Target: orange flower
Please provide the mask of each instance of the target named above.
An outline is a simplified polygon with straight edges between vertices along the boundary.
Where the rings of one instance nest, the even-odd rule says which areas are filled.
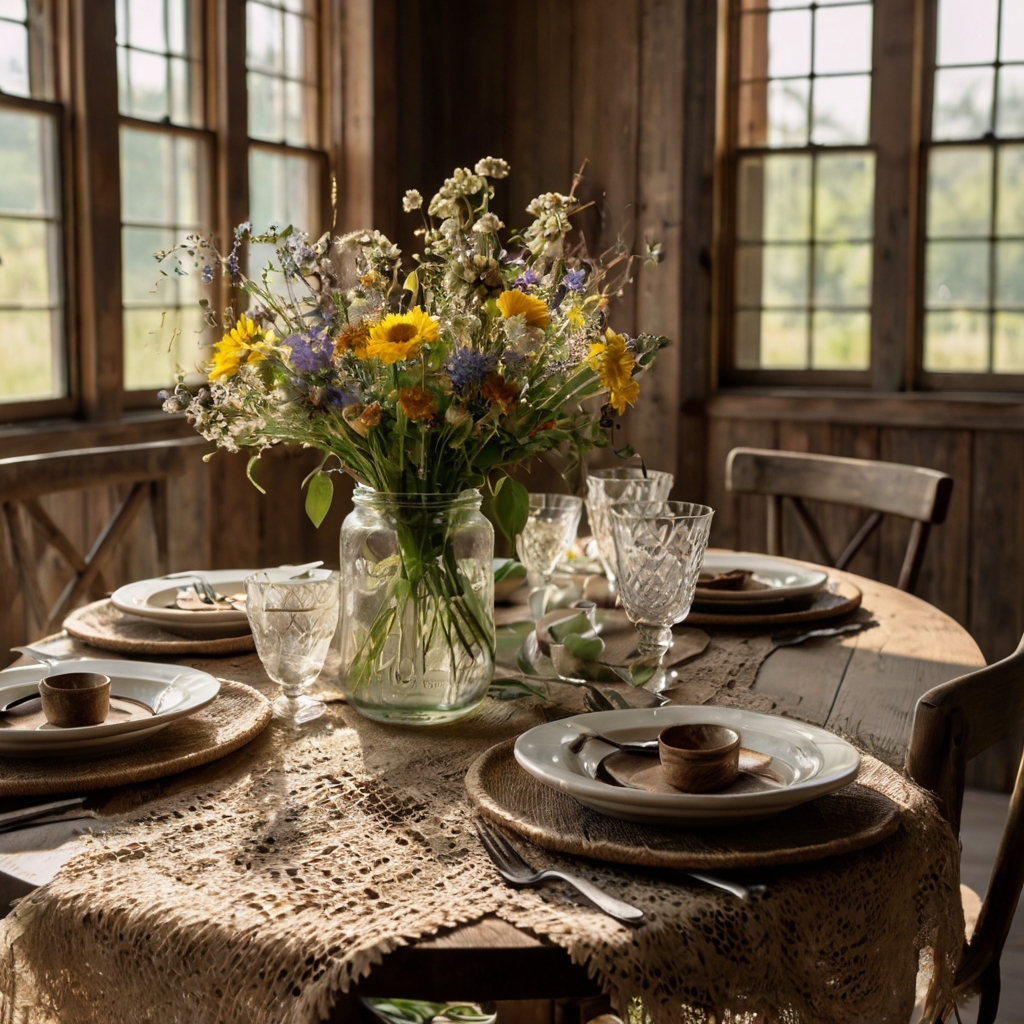
[[[334,358],[338,359],[345,353],[351,351],[359,358],[364,358],[367,344],[369,340],[369,328],[365,323],[345,324],[334,342]]]
[[[373,427],[379,424],[382,411],[380,403],[375,401],[364,409],[360,416],[360,421],[368,427]]]
[[[520,389],[518,385],[506,381],[498,373],[492,373],[484,384],[483,393],[484,398],[496,406],[504,413],[512,411],[518,404]]]
[[[550,313],[544,302],[517,289],[504,291],[497,299],[497,304],[503,318],[508,319],[517,315],[523,315],[528,327],[546,328],[550,323]]]
[[[430,418],[436,411],[435,397],[431,391],[419,386],[400,389],[399,394],[399,403],[406,416],[413,421]]]

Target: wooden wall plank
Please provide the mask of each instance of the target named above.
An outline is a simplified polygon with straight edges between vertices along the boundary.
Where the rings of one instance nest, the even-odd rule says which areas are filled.
[[[712,421],[710,427],[708,450],[708,502],[716,511],[712,526],[711,542],[713,546],[752,551],[764,551],[766,547],[766,502],[763,497],[751,495],[737,495],[725,492],[724,473],[726,457],[731,449],[738,446],[773,448],[777,447],[777,426],[770,422],[742,421]]]
[[[668,336],[675,343],[660,353],[653,371],[640,378],[641,395],[636,407],[626,416],[626,438],[652,468],[677,473],[680,437],[675,427],[681,402],[681,370],[684,353],[688,348],[682,325],[683,126],[684,72],[685,7],[672,0],[644,0],[642,5],[640,106],[645,115],[640,120],[638,176],[638,244],[661,243],[666,260],[654,269],[637,267],[636,331]],[[675,493],[680,496],[693,492],[680,481]]]

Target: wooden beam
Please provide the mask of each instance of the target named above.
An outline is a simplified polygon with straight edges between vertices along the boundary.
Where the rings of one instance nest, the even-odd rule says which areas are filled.
[[[120,160],[119,143],[115,0],[70,0],[73,82],[70,97],[75,125],[75,198],[77,242],[76,272],[79,297],[79,357],[82,404],[87,417],[94,420],[114,419],[122,410],[123,360]]]

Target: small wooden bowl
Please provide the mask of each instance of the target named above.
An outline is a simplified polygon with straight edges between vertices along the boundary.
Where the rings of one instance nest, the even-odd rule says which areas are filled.
[[[740,735],[735,730],[719,725],[694,723],[670,726],[659,734],[659,754],[664,776],[671,786],[684,792],[697,793],[713,792],[724,788],[736,780],[739,770]]]
[[[96,725],[105,721],[109,712],[110,678],[100,673],[84,672],[69,672],[49,676],[40,681],[39,689],[44,716],[51,725],[63,728]]]

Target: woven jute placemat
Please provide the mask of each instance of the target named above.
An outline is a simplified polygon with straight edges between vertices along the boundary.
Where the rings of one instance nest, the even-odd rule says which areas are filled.
[[[126,615],[116,608],[109,599],[104,599],[75,610],[64,620],[63,627],[70,635],[99,649],[156,657],[200,657],[249,653],[256,649],[251,632],[240,636],[221,638],[190,638],[166,631],[153,623]]]
[[[221,758],[251,741],[268,725],[272,717],[271,702],[255,689],[242,683],[220,679],[221,690],[213,702],[189,717],[177,720],[158,733],[143,740],[139,746],[93,759],[56,758],[40,759],[0,758],[0,796],[37,796],[89,791],[145,782],[171,775]]]
[[[548,850],[627,865],[688,870],[725,869],[779,865],[812,861],[869,847],[894,833],[900,825],[899,807],[883,793],[857,784],[776,815],[766,822],[707,828],[675,828],[636,824],[606,816],[535,780],[514,759],[514,739],[490,747],[471,766],[466,777],[467,792],[480,813]]]

